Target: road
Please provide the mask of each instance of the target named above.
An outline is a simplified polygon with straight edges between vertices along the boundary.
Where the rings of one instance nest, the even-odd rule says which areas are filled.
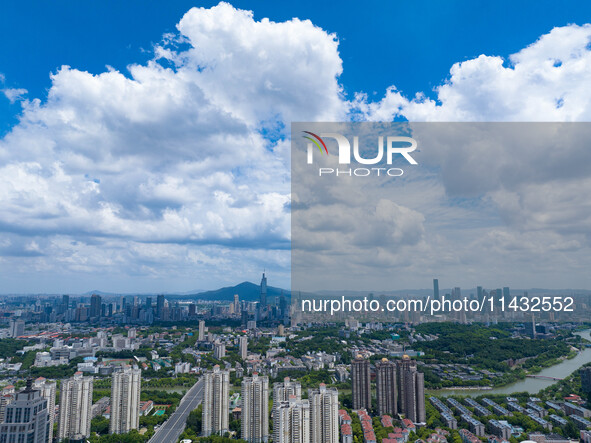
[[[165,423],[158,429],[154,435],[147,443],[176,443],[179,437],[185,428],[187,418],[190,412],[198,407],[202,401],[203,393],[203,377],[188,391],[182,399],[178,407]]]

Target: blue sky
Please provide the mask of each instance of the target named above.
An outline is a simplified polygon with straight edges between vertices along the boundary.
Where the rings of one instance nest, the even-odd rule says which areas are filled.
[[[506,57],[531,43],[554,27],[588,22],[591,17],[591,5],[585,1],[560,2],[550,1],[504,1],[493,2],[454,1],[448,2],[426,1],[407,2],[397,1],[364,2],[342,1],[337,9],[329,2],[304,1],[290,2],[232,2],[235,7],[253,10],[255,19],[267,17],[275,21],[282,21],[297,17],[310,20],[327,31],[336,33],[340,41],[339,49],[345,68],[340,80],[348,94],[363,91],[369,94],[380,94],[393,83],[409,97],[420,91],[433,97],[432,90],[447,78],[451,64],[485,54]],[[218,2],[162,1],[125,1],[78,2],[58,0],[53,2],[10,2],[3,5],[0,17],[0,39],[1,69],[8,87],[27,89],[33,97],[43,97],[50,85],[48,74],[63,65],[99,73],[109,65],[123,72],[129,63],[143,63],[152,57],[152,45],[160,41],[164,33],[176,31],[175,25],[185,12],[194,6],[214,7]],[[0,130],[5,133],[14,123],[21,107],[0,97]]]
[[[327,2],[235,2],[227,4],[176,1],[20,2],[3,5],[0,16],[0,203],[0,275],[6,292],[84,292],[93,288],[109,291],[185,291],[259,279],[261,269],[267,268],[271,285],[289,286],[290,122],[295,121],[390,120],[433,121],[591,121],[591,25],[589,2],[377,2],[341,2],[338,11]],[[565,254],[589,259],[589,211],[585,204],[566,221],[552,212],[561,202],[574,200],[589,185],[586,175],[555,176],[557,192],[548,193],[539,182],[515,183],[516,189],[500,189],[491,183],[481,186],[477,195],[462,195],[462,180],[446,180],[445,172],[431,183],[404,198],[407,206],[429,221],[442,216],[441,227],[458,221],[474,228],[482,225],[478,207],[495,214],[495,233],[502,244],[497,259],[503,262],[517,235],[528,253],[554,257],[548,268],[565,261],[553,251],[565,244]],[[587,285],[575,270],[561,281],[535,281],[512,276],[511,286]],[[436,245],[458,263],[475,260],[454,243]],[[473,286],[484,279],[489,262],[476,265],[470,281],[455,281],[454,285]],[[425,275],[400,283],[408,287],[427,286],[430,279]],[[447,232],[428,224],[427,233],[441,239]],[[518,224],[516,220],[536,220],[535,227]],[[549,199],[544,205],[535,201],[541,192]],[[541,159],[552,157],[540,151]]]

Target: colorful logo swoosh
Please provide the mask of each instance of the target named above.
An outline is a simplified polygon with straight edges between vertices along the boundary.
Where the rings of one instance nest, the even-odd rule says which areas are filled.
[[[310,135],[314,137],[314,138],[308,137],[310,136],[305,136],[302,137],[313,142],[319,149],[322,154],[323,151],[322,146],[323,148],[324,146],[324,151],[327,155],[329,154],[326,145],[322,139],[322,138],[315,134],[311,132],[307,131],[302,131],[305,133]],[[320,146],[321,143],[322,147]]]

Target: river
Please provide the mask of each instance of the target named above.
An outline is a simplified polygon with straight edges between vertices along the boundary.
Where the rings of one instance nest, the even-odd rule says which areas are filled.
[[[478,388],[476,389],[451,389],[427,390],[427,394],[443,396],[458,395],[475,397],[486,394],[509,394],[517,392],[527,392],[533,394],[555,383],[557,381],[532,378],[528,378],[500,387],[489,389]],[[551,377],[565,378],[586,363],[591,362],[591,348],[586,348],[573,359],[567,359],[558,364],[544,369],[535,375]],[[586,339],[591,341],[591,329],[577,332],[576,334]]]

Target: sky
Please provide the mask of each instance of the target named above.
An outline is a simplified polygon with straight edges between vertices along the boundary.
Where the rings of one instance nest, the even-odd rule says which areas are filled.
[[[0,17],[0,217],[0,293],[113,291],[118,292],[180,292],[231,285],[244,280],[258,281],[264,268],[272,286],[290,286],[290,161],[289,128],[292,121],[590,121],[591,113],[589,82],[591,75],[591,6],[586,2],[445,2],[343,2],[337,11],[326,2],[115,2],[20,2],[2,6]],[[520,189],[501,189],[493,184],[469,198],[487,202],[496,224],[490,231],[498,260],[509,258],[517,241],[527,254],[549,257],[558,249],[585,262],[589,257],[591,208],[582,195],[591,190],[587,176],[566,174],[546,182],[537,178],[519,183]],[[443,173],[428,196],[453,221],[466,211],[465,197]],[[561,281],[512,275],[503,282],[517,287],[588,287],[588,281],[574,271]],[[491,263],[484,260],[464,282],[460,276],[463,260],[475,260],[442,243],[438,253],[459,266],[454,285],[474,286],[486,276]],[[540,223],[526,228],[514,222],[527,215]],[[423,276],[404,283],[416,288],[430,286]],[[556,215],[553,210],[558,202],[573,202]],[[544,266],[560,266],[562,256],[557,255]],[[428,195],[417,193],[406,198],[414,202]],[[437,226],[424,226],[436,238]],[[539,152],[540,159],[550,159],[550,152]],[[462,218],[470,229],[471,215]]]

